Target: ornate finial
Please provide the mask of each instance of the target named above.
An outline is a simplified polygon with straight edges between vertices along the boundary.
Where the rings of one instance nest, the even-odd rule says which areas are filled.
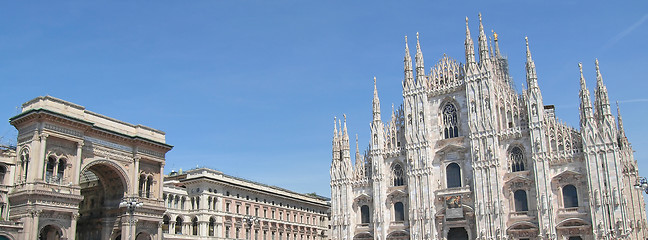
[[[376,86],[376,78],[374,75],[373,79],[374,83],[374,86]]]
[[[597,73],[599,72],[599,62],[597,58],[595,60],[595,65]]]
[[[493,31],[495,30],[492,30],[494,41],[498,41],[498,36],[496,32]]]
[[[482,20],[482,16],[481,12],[478,14],[480,23],[481,25]]]
[[[344,122],[346,125],[346,114],[343,114],[344,118]]]
[[[405,42],[407,46],[408,39],[407,35],[405,35]]]
[[[525,36],[525,40],[527,49],[529,49],[528,38],[529,37]]]
[[[583,76],[582,63],[579,62],[578,64],[581,77],[582,79]]]
[[[419,40],[419,32],[416,33],[417,41]]]

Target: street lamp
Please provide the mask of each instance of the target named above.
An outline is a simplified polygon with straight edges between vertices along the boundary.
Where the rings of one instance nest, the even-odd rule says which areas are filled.
[[[637,190],[640,190],[648,194],[648,180],[644,177],[639,177],[637,180],[637,181],[634,186]]]
[[[259,221],[258,217],[249,215],[245,216],[244,219],[247,227],[247,231],[246,236],[248,240],[251,240],[251,228],[253,225],[258,223]]]
[[[120,208],[126,208],[126,209],[130,216],[129,227],[129,235],[128,239],[131,240],[133,235],[133,226],[135,222],[134,219],[134,213],[136,208],[144,206],[142,202],[139,202],[137,198],[132,197],[130,198],[125,198],[119,205]]]

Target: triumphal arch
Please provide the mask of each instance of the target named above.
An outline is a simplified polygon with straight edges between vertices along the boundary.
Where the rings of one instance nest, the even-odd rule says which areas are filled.
[[[162,184],[165,155],[173,147],[165,143],[165,133],[145,126],[127,123],[89,111],[82,106],[48,96],[36,98],[23,104],[21,113],[10,119],[10,123],[18,130],[15,187],[9,194],[11,220],[23,222],[23,239],[152,239],[162,239],[161,221],[165,210],[162,198]]]

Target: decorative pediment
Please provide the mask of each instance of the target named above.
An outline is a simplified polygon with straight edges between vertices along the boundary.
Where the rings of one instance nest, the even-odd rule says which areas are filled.
[[[353,238],[355,240],[370,239],[374,239],[371,233],[369,232],[360,232],[356,234]]]
[[[588,227],[592,225],[588,222],[580,218],[568,218],[558,223],[556,227],[558,229],[570,228],[583,227]]]
[[[372,197],[365,193],[363,193],[359,195],[354,199],[353,204],[354,207],[360,206],[371,203],[372,201]]]
[[[530,178],[527,174],[514,174],[510,176],[510,178],[505,181],[504,188],[509,188],[509,190],[525,189],[529,189],[534,184],[534,180]]]
[[[583,174],[570,170],[566,170],[552,178],[552,183],[564,184],[569,183],[575,183],[579,181],[583,176]]]
[[[387,239],[409,239],[409,232],[408,232],[405,230],[396,230],[391,232],[387,235]]]
[[[539,229],[534,223],[526,221],[519,221],[521,222],[516,222],[509,226],[506,231],[509,236],[516,237],[516,238],[529,237],[537,236]]]
[[[406,199],[408,195],[403,189],[396,189],[392,191],[387,195],[387,199],[386,204],[389,205],[394,202],[396,202],[401,201]]]
[[[445,155],[449,153],[455,152],[462,153],[466,152],[469,149],[464,146],[459,144],[460,142],[458,143],[452,143],[445,145],[438,150],[436,152],[437,155]]]

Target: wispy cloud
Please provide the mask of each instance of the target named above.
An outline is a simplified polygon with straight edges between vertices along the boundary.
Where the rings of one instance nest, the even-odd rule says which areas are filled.
[[[620,103],[629,103],[644,102],[648,102],[648,99],[644,98],[640,98],[642,99],[635,99],[623,100],[617,101]]]
[[[618,34],[604,45],[603,49],[606,49],[610,47],[615,44],[628,35],[643,24],[645,22],[648,20],[648,14],[645,14],[637,21],[635,23]]]

